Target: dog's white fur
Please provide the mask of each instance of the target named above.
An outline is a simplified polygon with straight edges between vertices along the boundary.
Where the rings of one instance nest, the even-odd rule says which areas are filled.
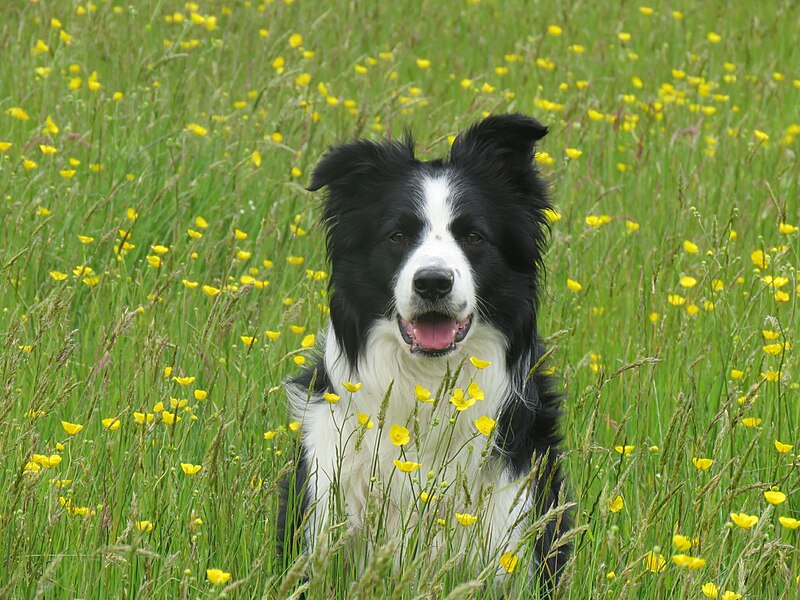
[[[412,356],[393,319],[378,320],[369,332],[357,370],[352,369],[331,327],[325,336],[324,361],[333,390],[342,400],[332,405],[317,397],[307,398],[307,391],[290,385],[289,394],[294,416],[302,422],[304,435],[314,453],[307,457],[310,466],[307,492],[314,509],[306,534],[311,543],[333,522],[331,490],[338,490],[338,505],[352,528],[363,529],[368,503],[377,498],[387,505],[386,526],[395,531],[414,526],[421,490],[449,497],[452,512],[479,514],[473,537],[483,536],[481,546],[495,562],[499,553],[516,549],[519,517],[530,507],[526,492],[490,455],[487,438],[477,433],[473,420],[484,414],[498,420],[503,401],[512,391],[513,383],[508,374],[504,336],[476,317],[469,334],[454,353],[438,359]],[[420,209],[426,224],[423,241],[399,271],[395,289],[396,308],[401,316],[409,316],[413,310],[413,274],[424,266],[447,266],[454,270],[453,304],[464,304],[463,318],[475,311],[476,292],[469,262],[448,228],[452,215],[452,184],[445,177],[423,180]],[[435,394],[449,369],[452,374],[460,365],[460,373],[453,387],[465,389],[475,381],[486,397],[455,417],[449,393],[432,403],[421,403],[415,396],[415,385],[421,385]],[[390,442],[388,429],[395,424],[408,427],[413,440],[401,449]],[[397,459],[422,463],[421,469],[411,474],[399,473],[392,462]],[[493,363],[479,371],[468,360],[471,355]],[[358,413],[366,414],[376,425],[368,430],[357,422]],[[379,425],[380,407],[391,388],[382,429]],[[360,390],[351,394],[342,385],[346,381],[363,384]],[[468,506],[460,487],[464,478],[474,505]],[[435,470],[435,490],[428,484],[427,471]],[[439,514],[458,528],[453,514]],[[449,490],[440,486],[442,481],[453,484]],[[475,502],[485,493],[483,502]]]
[[[466,256],[448,228],[453,216],[453,186],[449,179],[443,176],[435,178],[427,177],[422,181],[421,200],[419,211],[425,225],[425,230],[420,244],[412,253],[398,274],[394,291],[396,309],[402,318],[409,319],[414,315],[415,296],[413,286],[413,278],[419,269],[428,267],[447,268],[452,270],[454,277],[452,290],[448,296],[449,304],[459,312],[454,315],[459,321],[464,319],[475,310],[476,296],[472,272]]]

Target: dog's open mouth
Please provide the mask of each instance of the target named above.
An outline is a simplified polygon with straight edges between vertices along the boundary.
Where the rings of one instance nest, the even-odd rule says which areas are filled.
[[[471,327],[473,319],[472,315],[460,321],[452,317],[439,313],[427,313],[407,322],[398,315],[399,330],[404,341],[411,346],[411,353],[419,353],[431,356],[440,356],[448,353],[455,349],[456,344],[464,340]]]

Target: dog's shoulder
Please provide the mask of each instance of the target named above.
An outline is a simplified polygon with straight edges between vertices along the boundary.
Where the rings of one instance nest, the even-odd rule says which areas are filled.
[[[331,379],[323,356],[319,355],[312,358],[309,364],[303,368],[300,372],[287,380],[283,386],[288,397],[292,414],[301,414],[307,404],[321,401],[324,394],[331,390]]]
[[[558,379],[547,372],[546,368],[537,363],[543,354],[543,346],[537,344],[536,351],[531,356],[530,361],[521,361],[515,374],[516,384],[512,386],[498,419],[498,429],[496,441],[498,451],[504,457],[515,476],[522,476],[530,469],[533,456],[543,457],[547,455],[549,464],[556,459],[562,436],[559,427],[561,412],[562,394],[557,389]]]

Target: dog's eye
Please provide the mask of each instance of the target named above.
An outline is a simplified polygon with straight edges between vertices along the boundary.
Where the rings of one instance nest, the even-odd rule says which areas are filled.
[[[403,244],[408,242],[408,237],[402,232],[399,231],[392,233],[389,237],[390,240],[395,243]]]
[[[475,232],[471,232],[462,238],[464,243],[471,244],[477,244],[483,241],[484,239],[479,233]]]

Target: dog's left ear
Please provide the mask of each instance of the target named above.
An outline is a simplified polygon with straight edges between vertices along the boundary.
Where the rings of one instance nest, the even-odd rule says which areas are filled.
[[[513,113],[501,115],[493,115],[472,126],[457,136],[451,149],[450,155],[452,163],[458,163],[467,160],[482,160],[499,161],[505,165],[517,168],[530,168],[534,155],[534,144],[547,134],[548,128],[536,120],[525,115]]]
[[[360,140],[331,148],[321,159],[313,171],[307,190],[316,191],[326,186],[343,186],[361,181],[367,182],[378,173],[398,164],[406,164],[414,161],[414,143],[411,134],[407,132],[402,140],[388,140],[381,142],[374,142],[366,140]]]

